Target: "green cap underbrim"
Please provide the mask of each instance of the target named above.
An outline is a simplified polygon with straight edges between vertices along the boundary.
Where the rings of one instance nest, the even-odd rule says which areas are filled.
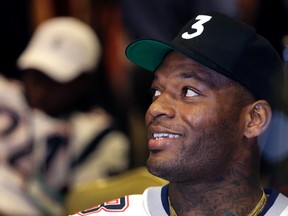
[[[147,70],[154,72],[158,67],[161,63],[169,51],[174,50],[172,47],[162,42],[156,41],[157,40],[142,39],[144,40],[139,40],[132,43],[128,46],[125,52],[127,58],[134,63],[139,66]]]

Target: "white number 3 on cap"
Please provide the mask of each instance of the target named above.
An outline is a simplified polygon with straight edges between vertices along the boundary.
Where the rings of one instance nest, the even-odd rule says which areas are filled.
[[[191,34],[190,34],[187,32],[183,33],[182,36],[183,39],[191,39],[198,36],[203,32],[204,28],[203,24],[209,21],[212,17],[207,15],[199,15],[194,19],[199,20],[191,26],[192,29],[196,29],[196,32],[195,32]]]

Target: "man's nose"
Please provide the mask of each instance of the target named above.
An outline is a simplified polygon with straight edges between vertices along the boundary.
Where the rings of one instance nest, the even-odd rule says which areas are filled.
[[[169,118],[173,118],[175,115],[174,101],[172,97],[167,94],[163,93],[161,95],[157,97],[157,99],[153,101],[147,111],[147,114],[154,118],[164,117]]]

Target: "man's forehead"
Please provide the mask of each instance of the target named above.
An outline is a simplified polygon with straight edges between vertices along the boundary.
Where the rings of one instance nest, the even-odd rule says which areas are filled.
[[[203,65],[196,61],[178,52],[172,51],[165,57],[162,63],[155,73],[155,79],[158,79],[159,76],[168,76],[172,75],[172,77],[180,79],[194,79],[199,81],[210,85],[211,87],[218,88],[230,85],[235,82],[233,80],[227,77],[208,67]]]

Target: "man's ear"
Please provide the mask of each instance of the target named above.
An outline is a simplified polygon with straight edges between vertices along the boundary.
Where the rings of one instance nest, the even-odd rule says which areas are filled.
[[[258,100],[252,104],[247,108],[246,119],[246,125],[245,129],[244,134],[247,138],[251,138],[256,137],[263,133],[265,131],[269,124],[272,116],[272,111],[270,106],[267,101],[263,100]]]

